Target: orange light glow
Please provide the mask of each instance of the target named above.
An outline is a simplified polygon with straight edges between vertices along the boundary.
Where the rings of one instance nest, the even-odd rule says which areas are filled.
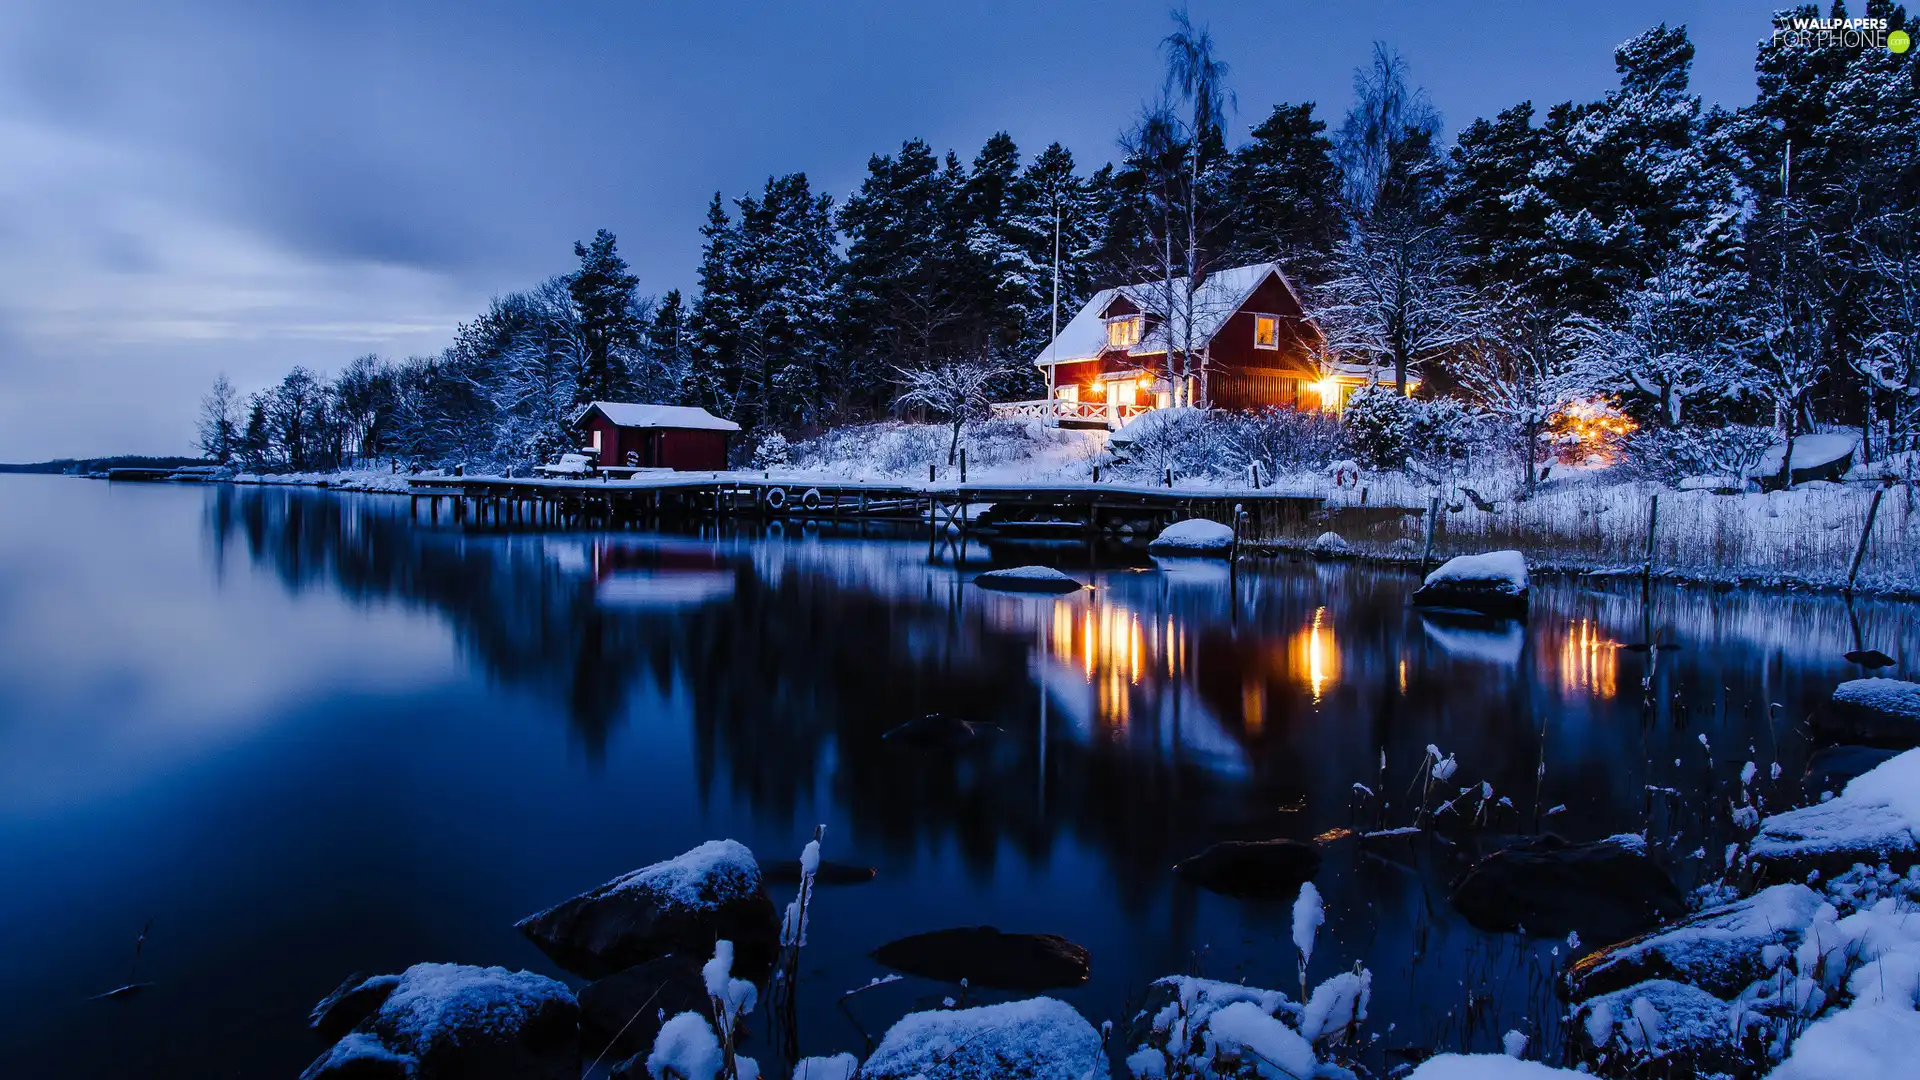
[[[1317,608],[1309,626],[1294,637],[1291,643],[1294,670],[1309,688],[1315,703],[1320,702],[1326,687],[1337,680],[1339,669],[1337,648],[1331,626],[1326,623],[1326,607]]]
[[[1560,672],[1563,689],[1571,693],[1588,693],[1603,698],[1613,698],[1617,691],[1617,643],[1606,638],[1593,620],[1582,619],[1570,627],[1560,650]]]
[[[1610,399],[1602,397],[1569,400],[1548,420],[1548,430],[1553,439],[1557,458],[1564,464],[1610,464],[1617,459],[1623,442],[1638,426]]]

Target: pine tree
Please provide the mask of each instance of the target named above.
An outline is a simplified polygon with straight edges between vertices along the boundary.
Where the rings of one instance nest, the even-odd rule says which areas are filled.
[[[576,243],[573,250],[581,265],[567,281],[580,332],[582,351],[578,403],[596,400],[620,400],[629,395],[626,361],[638,344],[643,324],[636,309],[638,280],[617,252],[615,235],[601,228],[589,244]]]
[[[646,328],[643,366],[636,376],[636,382],[648,400],[675,402],[691,399],[691,358],[692,346],[688,315],[681,292],[678,288],[670,290],[660,299]]]
[[[1234,211],[1232,232],[1235,261],[1281,261],[1300,279],[1311,283],[1319,277],[1339,235],[1339,177],[1325,123],[1313,117],[1313,102],[1297,105],[1277,104],[1268,118],[1252,130],[1250,141],[1233,152],[1227,177],[1228,197]]]

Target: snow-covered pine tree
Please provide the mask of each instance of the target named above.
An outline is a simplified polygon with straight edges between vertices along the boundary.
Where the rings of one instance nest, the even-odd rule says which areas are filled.
[[[689,332],[689,318],[680,289],[671,289],[659,299],[647,324],[641,362],[633,374],[636,388],[648,401],[679,402],[691,398],[691,336]]]
[[[637,349],[643,327],[636,305],[638,279],[629,272],[626,262],[618,255],[615,235],[601,228],[590,243],[576,243],[573,250],[581,265],[567,280],[579,328],[582,367],[578,377],[578,404],[593,400],[622,400],[630,395],[624,361]]]
[[[1313,117],[1314,103],[1276,105],[1267,119],[1252,129],[1250,141],[1233,151],[1227,169],[1227,199],[1233,209],[1231,246],[1235,263],[1280,260],[1294,277],[1309,285],[1317,283],[1340,235],[1339,172],[1324,122]]]
[[[804,173],[768,179],[760,198],[740,198],[738,286],[747,322],[742,336],[741,387],[745,392],[736,397],[736,420],[751,430],[767,425],[790,428],[816,425],[828,415],[845,390],[832,348],[832,328],[836,308],[835,281],[839,265],[830,196],[813,194]]]

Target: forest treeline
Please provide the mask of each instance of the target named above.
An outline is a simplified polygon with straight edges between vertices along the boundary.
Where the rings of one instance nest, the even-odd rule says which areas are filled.
[[[708,206],[696,288],[645,293],[608,231],[575,245],[572,271],[494,300],[438,356],[354,359],[330,378],[296,367],[277,385],[243,396],[223,377],[205,400],[199,439],[207,456],[262,468],[328,469],[355,457],[513,468],[548,458],[569,442],[568,419],[583,401],[610,399],[699,404],[740,422],[753,438],[881,417],[900,407],[916,373],[970,365],[1000,397],[1035,397],[1042,388],[1027,362],[1095,290],[1129,282],[1162,282],[1171,324],[1211,270],[1277,260],[1300,287],[1336,361],[1363,362],[1516,425],[1537,425],[1568,399],[1605,394],[1650,428],[1707,429],[1733,421],[1769,424],[1786,436],[1837,423],[1861,428],[1872,453],[1914,449],[1920,386],[1920,63],[1888,49],[1763,39],[1756,50],[1757,100],[1738,111],[1707,104],[1689,88],[1694,47],[1684,27],[1659,25],[1617,47],[1618,85],[1594,101],[1515,105],[1442,138],[1441,115],[1387,46],[1356,72],[1354,101],[1332,125],[1314,103],[1278,103],[1254,118],[1245,141],[1229,144],[1238,116],[1224,44],[1177,13],[1165,40],[1162,94],[1120,137],[1114,162],[1090,165],[1056,142],[1029,156],[1002,132],[967,160],[915,138],[871,159],[861,185],[841,202],[796,172]],[[1875,0],[1863,14],[1908,29],[1905,9]],[[1190,350],[1172,334],[1167,375],[1182,375]]]

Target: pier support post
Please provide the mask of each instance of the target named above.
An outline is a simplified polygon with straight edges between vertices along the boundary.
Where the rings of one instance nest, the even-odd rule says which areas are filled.
[[[1874,491],[1860,538],[1848,570],[1846,588],[1848,592],[1852,591],[1865,555],[1874,524],[1886,489],[1882,487]]]

